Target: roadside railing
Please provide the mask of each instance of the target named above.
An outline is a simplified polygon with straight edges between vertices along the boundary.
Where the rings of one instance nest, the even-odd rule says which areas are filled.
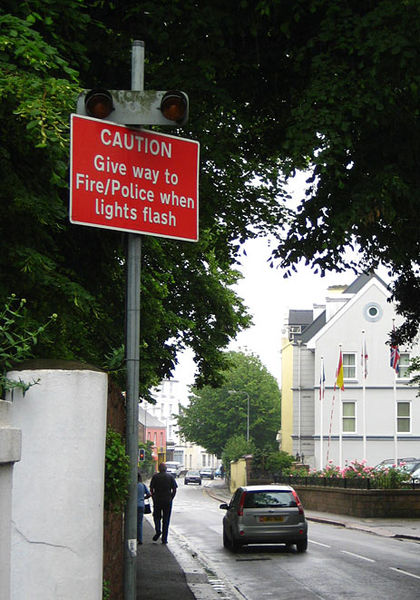
[[[337,477],[331,476],[325,477],[313,475],[302,476],[298,475],[285,475],[281,473],[277,473],[257,471],[250,471],[248,478],[251,483],[256,483],[260,480],[266,482],[270,480],[274,483],[282,483],[292,486],[319,486],[327,488],[356,489],[363,489],[367,490],[374,489],[384,489],[383,482],[374,478],[364,477]],[[398,486],[398,489],[420,489],[420,482],[418,483],[413,480],[409,480]]]

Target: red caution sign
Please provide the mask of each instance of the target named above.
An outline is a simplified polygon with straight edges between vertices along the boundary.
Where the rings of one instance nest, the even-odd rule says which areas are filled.
[[[199,142],[115,124],[79,115],[71,115],[71,126],[70,222],[78,224],[190,241],[198,241],[198,198]]]

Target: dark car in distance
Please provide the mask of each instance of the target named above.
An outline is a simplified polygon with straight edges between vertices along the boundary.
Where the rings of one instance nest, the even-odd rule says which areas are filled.
[[[198,470],[188,470],[185,475],[184,478],[184,484],[187,485],[193,483],[200,485],[201,485],[202,482],[200,474]]]
[[[296,545],[297,552],[306,552],[308,543],[308,527],[303,508],[296,491],[292,487],[285,485],[264,485],[260,486],[243,486],[236,490],[229,504],[221,504],[220,508],[226,511],[223,521],[223,545],[233,551],[239,550],[241,546],[252,544],[286,544],[286,546]]]

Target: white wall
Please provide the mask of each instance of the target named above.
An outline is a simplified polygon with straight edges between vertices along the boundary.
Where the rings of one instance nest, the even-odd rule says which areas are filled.
[[[24,397],[19,393],[14,393],[11,412],[11,423],[22,430],[22,459],[15,467],[14,472],[11,577],[12,600],[101,600],[102,594],[104,456],[106,429],[107,377],[105,373],[82,369],[80,370],[55,370],[43,369],[9,373],[10,378],[28,381],[40,379],[39,384],[31,387]]]
[[[1,600],[10,600],[11,530],[11,524],[13,469],[15,462],[20,460],[21,454],[21,430],[10,427],[9,420],[9,416],[11,404],[0,399],[0,596]]]
[[[333,317],[320,332],[315,345],[315,361],[314,384],[316,391],[314,400],[315,408],[315,435],[320,436],[320,405],[318,396],[321,356],[324,360],[326,381],[325,399],[323,405],[323,429],[324,440],[323,447],[324,465],[327,456],[328,442],[325,438],[329,433],[331,423],[332,439],[328,458],[333,460],[334,464],[339,464],[339,445],[338,436],[340,427],[339,410],[340,392],[333,390],[339,354],[339,344],[342,344],[342,352],[356,352],[356,379],[344,382],[345,389],[341,394],[341,401],[356,401],[356,433],[343,435],[343,463],[354,459],[363,460],[363,381],[365,385],[366,437],[366,457],[368,465],[373,466],[384,459],[394,457],[394,438],[395,406],[393,385],[395,375],[393,369],[389,366],[390,348],[387,343],[395,315],[395,307],[388,300],[389,294],[375,280],[371,280],[352,301]],[[407,385],[407,380],[397,380],[396,395],[397,401],[412,401],[412,432],[408,434],[398,434],[398,456],[420,456],[420,403],[416,397],[417,389]],[[363,380],[361,362],[362,330],[365,330],[368,358],[368,377]],[[373,302],[381,308],[381,317],[373,322],[366,319],[366,306]],[[316,444],[316,467],[319,466],[319,440]],[[418,344],[411,352],[417,356],[420,352]],[[396,327],[401,322],[401,318],[397,316]]]

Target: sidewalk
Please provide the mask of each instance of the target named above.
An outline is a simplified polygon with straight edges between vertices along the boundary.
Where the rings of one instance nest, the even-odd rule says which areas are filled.
[[[143,522],[143,544],[138,546],[137,551],[137,600],[192,600],[196,599],[187,582],[185,573],[171,551],[170,544],[164,545],[159,541],[155,543],[152,539],[154,533],[154,529],[146,517]]]
[[[171,535],[167,546],[152,541],[154,530],[149,520],[145,517],[143,527],[143,545],[138,546],[137,569],[137,600],[218,600],[220,596],[211,584],[205,571],[193,553],[183,549]],[[391,537],[416,540],[420,540],[420,519],[361,519],[344,515],[304,510],[308,521],[319,522],[347,528],[360,530],[384,537]],[[231,495],[224,481],[215,481],[212,486],[206,489],[210,496],[221,503],[229,500]]]

